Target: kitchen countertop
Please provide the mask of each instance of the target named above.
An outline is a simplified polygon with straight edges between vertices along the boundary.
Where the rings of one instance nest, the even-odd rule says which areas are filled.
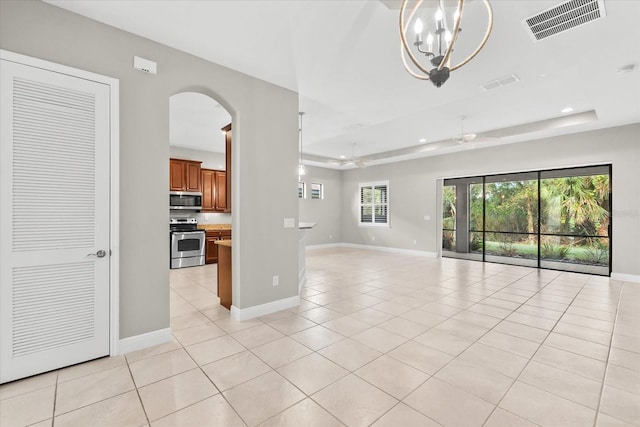
[[[226,240],[217,240],[213,242],[217,245],[229,247],[232,247],[232,240],[230,239]]]
[[[220,231],[231,230],[232,226],[231,224],[204,224],[200,223],[199,225],[198,223],[198,228],[203,229],[207,231]]]

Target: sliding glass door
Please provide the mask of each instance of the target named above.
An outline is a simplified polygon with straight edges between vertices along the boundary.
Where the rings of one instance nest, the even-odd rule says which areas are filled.
[[[610,275],[610,166],[602,166],[517,173],[445,180],[443,191],[443,233],[442,248],[443,256],[606,275]]]

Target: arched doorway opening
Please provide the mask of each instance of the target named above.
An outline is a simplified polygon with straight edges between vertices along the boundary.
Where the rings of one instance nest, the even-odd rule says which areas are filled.
[[[170,234],[171,269],[170,274],[170,305],[171,327],[174,333],[184,329],[185,335],[189,328],[204,324],[207,320],[214,320],[229,316],[229,312],[220,305],[217,278],[218,245],[214,244],[215,240],[230,239],[232,227],[230,192],[226,183],[231,180],[227,133],[232,122],[232,117],[228,110],[211,96],[195,91],[175,93],[169,100],[169,136],[170,195],[177,198],[176,193],[200,193],[200,199],[196,198],[199,209],[172,205],[170,212],[170,219],[173,230]],[[181,223],[185,229],[185,234],[178,231]],[[189,234],[188,230],[205,230]],[[179,258],[183,255],[190,260],[183,261]],[[177,247],[182,241],[182,248]]]

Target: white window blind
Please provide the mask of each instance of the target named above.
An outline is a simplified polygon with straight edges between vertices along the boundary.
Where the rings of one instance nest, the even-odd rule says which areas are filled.
[[[314,199],[322,199],[324,198],[323,189],[323,184],[319,183],[311,183],[311,198]]]
[[[382,181],[371,183],[363,183],[359,185],[360,201],[360,224],[371,226],[389,226],[389,186],[388,181]]]
[[[306,198],[306,186],[304,182],[298,182],[298,197],[301,198]]]

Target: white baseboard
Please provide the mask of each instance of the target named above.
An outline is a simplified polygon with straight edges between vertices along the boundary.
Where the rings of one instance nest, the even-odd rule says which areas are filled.
[[[329,243],[327,244],[308,245],[304,247],[308,250],[322,249],[331,248],[336,248],[343,247],[342,245],[344,244],[340,243]]]
[[[611,273],[611,279],[627,282],[640,283],[640,275],[635,275],[619,273]]]
[[[431,252],[414,250],[388,247],[368,245],[346,243],[342,243],[341,247],[353,248],[373,250],[394,253],[409,255],[436,258],[438,253]]]
[[[346,243],[332,243],[328,244],[323,244],[306,246],[307,250],[323,249],[330,248],[352,248],[373,250],[417,256],[435,258],[439,255],[434,252],[421,251],[415,250],[369,245]]]
[[[300,297],[298,296],[291,297],[279,300],[268,303],[245,308],[246,309],[240,309],[233,305],[231,307],[231,317],[235,320],[243,321],[280,311],[292,308],[298,306],[300,303]]]
[[[171,341],[172,337],[171,328],[167,328],[158,330],[147,333],[126,338],[119,340],[115,355],[123,354],[149,347],[165,343]]]

